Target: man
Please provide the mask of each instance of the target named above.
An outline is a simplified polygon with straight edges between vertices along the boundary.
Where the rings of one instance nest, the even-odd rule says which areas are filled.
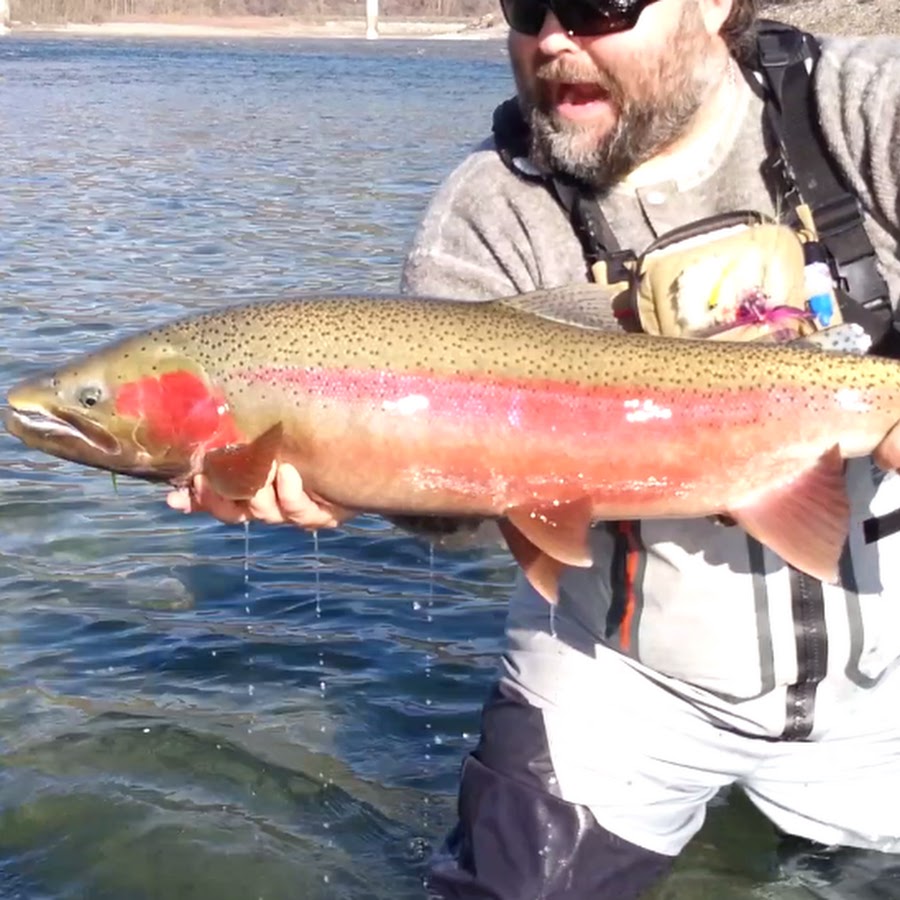
[[[781,830],[817,841],[900,853],[900,539],[894,534],[867,545],[859,523],[900,507],[900,479],[858,459],[846,469],[855,525],[841,566],[842,586],[811,584],[737,528],[702,519],[597,526],[592,532],[593,568],[565,571],[556,615],[521,577],[511,601],[502,676],[484,711],[481,743],[463,767],[457,827],[429,879],[433,896],[461,898],[634,898],[664,874],[703,821],[706,804],[722,787],[738,784]],[[584,246],[547,176],[593,196],[619,246],[640,250],[669,229],[718,213],[751,208],[774,216],[786,200],[772,159],[776,141],[762,98],[738,64],[751,56],[756,0],[505,0],[510,55],[527,132],[529,165],[510,166],[489,142],[457,168],[433,200],[407,262],[403,285],[408,292],[477,300],[587,280]],[[900,40],[825,40],[813,83],[817,113],[833,157],[863,208],[865,227],[893,302],[900,296]],[[253,518],[317,528],[337,525],[347,513],[307,498],[296,470],[284,465],[269,487],[245,506],[214,496],[203,482],[169,499],[176,509],[205,509],[227,522]]]

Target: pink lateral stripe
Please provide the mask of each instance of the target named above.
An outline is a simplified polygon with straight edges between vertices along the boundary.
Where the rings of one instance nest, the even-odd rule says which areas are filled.
[[[811,407],[819,412],[831,405],[824,390],[820,398],[791,387],[743,389],[670,388],[660,389],[586,385],[564,380],[513,378],[475,374],[442,375],[429,372],[417,373],[313,367],[286,367],[266,366],[236,373],[248,386],[299,389],[312,396],[349,405],[375,405],[445,420],[497,426],[501,421],[521,431],[547,430],[561,437],[567,433],[581,438],[602,434],[608,440],[617,429],[632,431],[639,425],[643,434],[666,433],[676,424],[681,430],[751,426],[782,420],[794,421],[801,411],[808,416]]]

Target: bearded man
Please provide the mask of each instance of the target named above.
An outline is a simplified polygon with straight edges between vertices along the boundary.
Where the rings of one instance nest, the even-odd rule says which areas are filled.
[[[592,529],[593,567],[564,571],[556,614],[522,577],[511,600],[502,672],[483,713],[481,742],[462,767],[458,825],[433,867],[428,886],[433,897],[566,900],[635,898],[660,878],[700,827],[709,801],[726,786],[738,786],[782,831],[818,842],[900,853],[900,535],[866,543],[859,522],[900,507],[900,478],[860,459],[849,463],[846,476],[855,526],[841,564],[840,586],[806,579],[737,528],[706,520],[603,523]],[[858,252],[847,254],[844,287],[860,283],[858,262],[871,255],[865,310],[879,292],[889,315],[900,296],[900,40],[823,39],[802,111],[774,99],[760,72],[755,0],[502,0],[518,97],[495,116],[495,135],[460,165],[434,197],[404,269],[404,290],[414,294],[481,300],[563,285],[613,271],[621,247],[639,251],[670,230],[737,209],[778,217],[806,189],[815,194],[822,178],[804,178],[804,160],[784,159],[797,119],[809,118],[848,195],[848,228],[830,228],[833,234],[856,231]],[[206,509],[228,522],[252,518],[318,528],[341,522],[343,511],[317,505],[304,493],[296,470],[283,465],[271,485],[246,506],[213,495],[202,482],[169,500],[177,509]],[[786,60],[772,64],[777,84],[791,91]],[[634,326],[610,307],[608,327]]]

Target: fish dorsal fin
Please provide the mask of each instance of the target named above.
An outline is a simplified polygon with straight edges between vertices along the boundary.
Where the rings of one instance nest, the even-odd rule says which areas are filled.
[[[561,562],[552,558],[538,548],[507,519],[500,519],[497,524],[513,557],[519,565],[532,587],[549,603],[556,605],[559,600],[559,581],[563,566]]]
[[[203,473],[208,479],[212,488],[222,496],[234,500],[250,498],[268,482],[271,474],[273,462],[279,458],[283,434],[282,423],[277,423],[250,443],[236,444],[207,452],[204,458]]]
[[[533,545],[552,558],[566,565],[589,567],[593,561],[588,539],[592,515],[592,506],[589,498],[585,497],[578,500],[539,508],[515,508],[506,511],[505,516]]]
[[[801,473],[790,482],[766,493],[753,504],[727,511],[749,534],[771,549],[792,566],[822,581],[833,583],[837,581],[839,560],[848,534],[850,510],[846,489],[842,460],[839,448],[835,446],[821,457],[812,468]]]
[[[593,330],[612,330],[615,326],[612,304],[613,298],[621,292],[621,287],[612,288],[594,283],[579,283],[552,289],[534,291],[519,295],[503,298],[495,302],[550,321]]]

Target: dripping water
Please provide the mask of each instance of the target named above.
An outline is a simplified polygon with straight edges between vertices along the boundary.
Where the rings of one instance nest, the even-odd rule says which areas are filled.
[[[249,617],[251,616],[250,599],[250,524],[249,520],[245,520],[243,524],[244,531],[243,548],[243,586],[244,608],[245,614]],[[248,658],[249,680],[247,690],[249,699],[254,697],[255,689],[252,678],[253,667],[255,661],[252,655]],[[248,735],[253,733],[254,715],[252,711],[248,717],[247,731]],[[249,620],[245,628],[248,635],[253,632],[252,624]],[[256,789],[251,787],[250,792],[252,797],[256,797]],[[258,834],[254,839],[259,840]]]
[[[250,521],[246,519],[243,523],[244,534],[243,547],[243,587],[244,611],[246,616],[251,617],[250,598]],[[256,689],[251,679],[247,689],[248,696],[253,697]],[[248,634],[253,632],[252,623],[248,620],[245,629]],[[247,728],[248,733],[252,733],[252,715]],[[251,656],[248,663],[251,668],[251,677],[252,673],[253,657]]]
[[[426,624],[430,627],[426,628],[425,677],[426,681],[425,696],[426,707],[430,710],[433,703],[431,692],[432,662],[433,658],[431,651],[433,614],[435,574],[435,550],[433,541],[428,541],[428,586],[426,604]],[[431,761],[431,748],[439,739],[433,734],[433,723],[428,716],[425,723],[426,735],[426,742],[424,760],[427,768]],[[429,833],[429,807],[430,801],[427,793],[423,793],[422,824],[423,833]]]
[[[319,535],[318,530],[312,530],[313,556],[313,580],[316,624],[315,631],[317,642],[323,642],[323,637],[321,626],[322,613],[321,594],[321,559]],[[319,690],[323,708],[327,685],[324,672],[325,662],[324,652],[320,643],[317,657],[319,672]],[[323,787],[331,783],[331,779],[326,777],[324,773],[319,771],[319,780]],[[323,810],[323,818],[322,827],[325,832],[329,832],[331,824]],[[334,840],[329,836],[325,846],[334,847]],[[323,883],[329,883],[329,876],[326,872],[322,877]],[[326,733],[326,727],[324,721],[320,726],[320,733]]]
[[[313,550],[313,575],[315,600],[316,636],[318,643],[323,640],[321,625],[322,612],[321,597],[321,562],[319,536],[318,530],[313,530],[312,534]],[[324,671],[325,664],[324,653],[320,645],[318,653],[318,664],[320,672],[319,681],[320,696],[324,703],[326,691],[326,683]],[[320,732],[325,733],[325,725],[320,725]]]

